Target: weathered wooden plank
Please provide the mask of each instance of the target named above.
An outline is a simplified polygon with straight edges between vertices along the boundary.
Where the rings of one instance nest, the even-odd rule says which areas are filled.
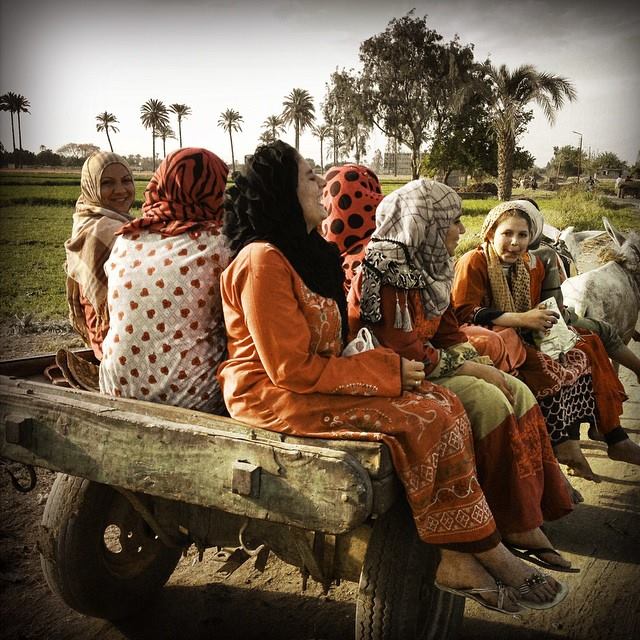
[[[372,513],[373,491],[369,475],[349,453],[315,446],[295,445],[265,437],[268,432],[240,426],[231,420],[215,416],[215,423],[233,426],[222,430],[191,423],[191,418],[199,413],[166,407],[155,412],[160,405],[120,400],[108,402],[97,394],[73,391],[66,394],[49,394],[50,385],[33,383],[26,388],[0,377],[0,455],[15,460],[66,472],[96,481],[250,517],[264,519],[335,534],[347,531],[360,524]],[[232,493],[233,465],[237,460],[260,467],[259,496]],[[25,424],[26,418],[31,420],[30,443],[15,444],[15,427],[7,443],[7,425]],[[166,418],[167,409],[176,419]]]
[[[12,388],[20,389],[26,392],[30,390],[37,394],[46,393],[49,397],[83,402],[85,398],[90,397],[92,403],[110,409],[119,408],[125,411],[141,411],[148,415],[153,415],[159,418],[191,425],[223,430],[232,433],[244,434],[250,437],[257,433],[267,440],[274,442],[283,442],[346,451],[356,458],[372,478],[380,479],[394,473],[391,459],[387,447],[381,443],[369,442],[295,437],[250,427],[232,419],[190,410],[132,399],[119,399],[96,393],[56,386],[46,383],[25,380],[20,376],[11,375],[1,382]],[[24,363],[29,359],[23,359],[20,366],[24,369],[30,365]],[[46,360],[40,360],[39,365],[45,366]]]

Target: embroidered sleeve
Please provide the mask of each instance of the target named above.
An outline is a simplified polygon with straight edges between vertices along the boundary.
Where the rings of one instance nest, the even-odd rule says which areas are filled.
[[[485,364],[492,364],[490,359],[485,356],[480,356],[474,347],[468,341],[442,350],[440,360],[437,365],[426,377],[430,379],[444,377],[454,375],[456,370],[466,361],[471,360]]]

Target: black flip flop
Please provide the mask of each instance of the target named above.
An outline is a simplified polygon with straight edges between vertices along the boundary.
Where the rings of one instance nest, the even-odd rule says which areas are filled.
[[[552,553],[560,555],[556,550],[550,547],[544,548],[529,548],[516,546],[503,541],[506,548],[514,555],[524,560],[546,569],[560,572],[571,573],[579,573],[581,569],[572,567],[566,567],[548,562],[540,556],[545,553]]]

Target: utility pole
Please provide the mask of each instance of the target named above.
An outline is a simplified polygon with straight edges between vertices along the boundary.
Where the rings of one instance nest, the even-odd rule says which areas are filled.
[[[571,132],[573,133],[580,136],[579,145],[578,168],[578,172],[577,183],[581,182],[580,181],[581,171],[582,149],[583,134],[581,132],[573,131]]]

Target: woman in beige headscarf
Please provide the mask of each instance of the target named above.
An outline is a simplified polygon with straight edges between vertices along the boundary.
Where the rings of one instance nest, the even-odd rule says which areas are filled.
[[[115,239],[114,232],[132,220],[129,211],[135,199],[135,186],[131,171],[125,159],[115,153],[95,152],[84,162],[81,177],[81,194],[76,203],[71,238],[65,242],[66,262],[65,266],[67,299],[71,324],[93,351],[98,360],[102,359],[102,343],[109,327],[109,316],[107,302],[107,279],[103,267],[110,254]]]
[[[534,393],[544,415],[557,459],[571,467],[575,474],[598,481],[579,445],[579,427],[582,422],[594,423],[604,435],[608,445],[608,454],[613,459],[640,464],[640,449],[630,440],[621,426],[622,403],[626,398],[623,388],[611,366],[606,351],[597,335],[581,329],[575,347],[566,349],[561,357],[554,359],[535,347],[535,337],[550,330],[558,320],[558,314],[541,305],[545,267],[542,261],[529,251],[529,247],[537,242],[542,231],[543,219],[537,208],[526,199],[500,203],[489,212],[481,228],[482,245],[460,257],[457,263],[452,293],[453,306],[458,320],[490,327],[511,327],[517,329],[527,357],[518,369],[518,376]]]

